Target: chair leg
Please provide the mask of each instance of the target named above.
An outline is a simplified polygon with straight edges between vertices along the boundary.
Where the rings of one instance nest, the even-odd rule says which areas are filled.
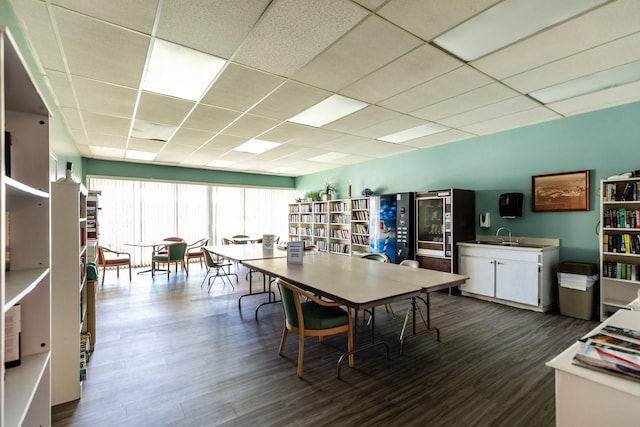
[[[302,330],[300,331],[299,332],[299,341],[298,360],[297,373],[298,379],[302,377],[303,364],[304,344],[304,331]]]
[[[281,341],[278,353],[279,356],[282,356],[288,332],[288,330],[285,322],[285,325],[283,329],[283,333],[281,339]]]
[[[101,284],[104,285],[104,283],[106,272],[106,263],[103,267],[102,279]]]
[[[117,277],[119,280],[119,266],[116,266],[117,273]]]
[[[129,271],[130,283],[132,280],[132,276],[131,265],[129,262]]]

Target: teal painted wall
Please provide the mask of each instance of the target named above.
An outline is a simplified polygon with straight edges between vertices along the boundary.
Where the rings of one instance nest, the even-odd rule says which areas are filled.
[[[89,159],[84,158],[84,169],[88,175],[111,176],[129,178],[156,179],[172,181],[193,182],[212,183],[230,185],[287,188],[295,188],[295,178],[291,177],[230,172],[156,165]]]
[[[296,188],[301,196],[308,191],[321,189],[327,177],[338,186],[338,197],[346,197],[348,184],[352,181],[352,195],[359,195],[364,187],[372,188],[377,194],[450,188],[461,188],[476,190],[476,225],[479,212],[489,212],[491,216],[491,228],[485,231],[477,226],[476,234],[494,234],[499,227],[507,225],[515,236],[560,238],[561,242],[560,259],[597,263],[599,250],[597,234],[599,219],[599,181],[609,176],[640,168],[640,102],[579,115],[487,136],[483,136],[350,166],[297,178]],[[590,170],[590,212],[531,212],[531,176],[571,171]],[[510,219],[500,218],[498,212],[498,195],[505,192],[522,192],[525,196],[525,213],[522,218]]]
[[[62,115],[49,91],[47,86],[41,74],[18,20],[10,3],[8,0],[0,0],[0,25],[4,26],[8,28],[16,44],[22,55],[33,80],[38,88],[49,109],[51,117],[49,125],[50,141],[50,151],[57,158],[58,164],[57,169],[58,177],[65,177],[66,162],[72,162],[74,175],[79,176],[83,176],[81,157],[62,119]]]

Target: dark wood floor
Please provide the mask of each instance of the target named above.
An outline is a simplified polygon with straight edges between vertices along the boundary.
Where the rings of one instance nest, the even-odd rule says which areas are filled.
[[[217,283],[210,294],[199,288],[204,272],[194,265],[186,282],[183,274],[164,276],[135,275],[131,285],[124,274],[118,283],[113,272],[109,272],[97,298],[97,341],[80,401],[52,408],[53,426],[282,426],[286,425],[483,426],[553,426],[555,421],[554,372],[544,364],[596,324],[550,313],[536,313],[441,292],[432,296],[432,319],[442,332],[440,343],[431,334],[409,340],[401,357],[397,340],[406,303],[392,305],[399,318],[393,319],[380,308],[376,317],[378,337],[390,342],[392,360],[386,360],[380,348],[356,355],[356,369],[342,368],[342,381],[336,378],[336,361],[347,340],[342,337],[329,337],[322,346],[315,339],[307,338],[303,379],[296,378],[297,335],[289,336],[284,358],[277,355],[283,319],[281,305],[268,305],[259,310],[259,321],[254,320],[254,308],[267,298],[263,295],[242,298],[242,310],[238,311],[238,297],[249,289],[242,276],[235,290]]]

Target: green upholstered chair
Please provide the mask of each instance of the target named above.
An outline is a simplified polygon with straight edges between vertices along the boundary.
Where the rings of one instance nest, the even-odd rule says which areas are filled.
[[[350,310],[341,308],[339,303],[322,300],[316,296],[297,287],[281,279],[277,279],[284,308],[285,322],[278,354],[282,356],[288,332],[293,332],[299,334],[299,342],[297,372],[298,378],[302,377],[304,348],[304,341],[306,336],[318,336],[321,343],[324,336],[333,335],[346,332],[348,341],[348,352],[353,351],[353,331],[351,314]],[[354,367],[354,356],[350,353],[349,358],[349,366]],[[301,297],[305,297],[306,301],[301,301]]]
[[[167,246],[167,253],[155,253],[152,257],[152,276],[155,274],[156,264],[167,264],[167,277],[169,279],[171,263],[175,263],[175,269],[177,273],[178,262],[186,272],[185,261],[185,256],[187,244],[186,242],[178,242]]]
[[[248,240],[247,239],[251,236],[240,234],[230,237],[232,238],[234,244],[247,244],[248,242]]]

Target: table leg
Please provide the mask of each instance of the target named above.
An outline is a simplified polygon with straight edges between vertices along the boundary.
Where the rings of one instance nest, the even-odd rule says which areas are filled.
[[[375,308],[371,307],[371,342],[362,346],[358,346],[358,310],[354,310],[353,330],[354,348],[352,351],[348,351],[343,353],[338,360],[337,365],[337,378],[341,379],[341,366],[343,361],[351,355],[354,355],[358,352],[379,346],[384,346],[387,360],[389,360],[389,348],[387,343],[383,341],[376,341],[375,336]]]
[[[269,282],[269,290],[267,290],[266,281],[266,274],[263,274],[263,291],[257,292],[253,292],[252,287],[252,276],[253,275],[249,274],[249,282],[250,286],[249,293],[240,296],[238,302],[238,307],[241,311],[241,301],[243,297],[265,294],[269,294],[269,303],[277,302],[279,301],[275,301],[275,293],[271,289],[271,282]],[[257,319],[257,310],[256,312],[256,321]],[[272,297],[273,295],[273,301],[271,297]]]
[[[440,332],[438,328],[431,328],[430,317],[430,306],[429,293],[426,293],[425,299],[418,297],[412,298],[412,334],[405,337],[402,336],[402,332],[404,332],[404,327],[401,333],[400,344],[400,354],[403,355],[404,345],[407,339],[428,333],[434,331],[436,332],[436,340],[440,342]],[[416,331],[416,320],[415,315],[417,307],[416,298],[420,299],[426,305],[427,313],[426,329],[419,332]]]

